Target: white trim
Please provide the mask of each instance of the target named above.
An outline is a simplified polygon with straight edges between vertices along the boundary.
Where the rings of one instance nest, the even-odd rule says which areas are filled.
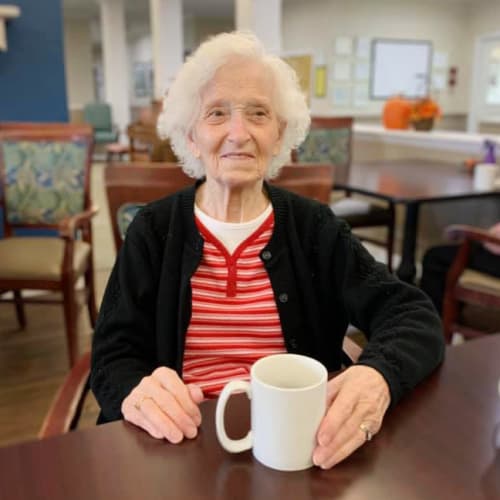
[[[358,124],[353,124],[354,139],[370,142],[376,142],[388,144],[397,144],[419,148],[470,154],[471,155],[477,155],[481,154],[483,144],[485,139],[490,139],[500,144],[500,135],[490,134],[480,134],[461,132],[456,132],[439,130],[425,131],[403,130],[389,130],[380,125]]]
[[[6,23],[9,19],[16,18],[20,16],[21,11],[19,7],[14,5],[0,5],[0,51],[6,51],[8,47],[7,45],[6,28]]]

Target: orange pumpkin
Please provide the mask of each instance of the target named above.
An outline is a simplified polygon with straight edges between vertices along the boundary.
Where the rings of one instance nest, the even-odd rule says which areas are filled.
[[[388,129],[408,129],[410,121],[410,117],[412,109],[411,102],[400,96],[396,96],[387,100],[384,106],[382,119],[384,127]]]

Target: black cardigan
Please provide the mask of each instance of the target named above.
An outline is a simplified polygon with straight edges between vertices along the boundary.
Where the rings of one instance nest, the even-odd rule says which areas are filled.
[[[278,309],[287,351],[315,357],[331,371],[340,369],[343,339],[349,322],[365,333],[369,340],[358,363],[373,367],[383,375],[389,386],[392,406],[442,361],[444,350],[440,321],[426,295],[415,287],[402,282],[388,272],[385,266],[376,262],[351,233],[346,223],[337,218],[327,206],[266,184],[275,214],[275,227],[269,243],[261,252],[261,258],[270,278]],[[158,366],[170,366],[182,375],[184,344],[191,313],[191,296],[190,279],[200,262],[204,242],[195,225],[194,216],[195,186],[150,204],[140,211],[130,226],[107,285],[94,335],[92,354],[91,386],[102,410],[100,422],[122,418],[120,407],[123,400],[145,375],[149,375]]]

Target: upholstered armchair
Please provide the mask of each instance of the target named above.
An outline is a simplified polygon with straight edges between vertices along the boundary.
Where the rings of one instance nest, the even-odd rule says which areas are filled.
[[[292,155],[293,161],[304,163],[332,163],[335,167],[335,182],[340,186],[348,184],[351,163],[352,117],[313,117],[309,133],[305,140]],[[392,270],[392,259],[394,242],[395,222],[395,210],[393,204],[372,200],[367,201],[352,197],[348,189],[341,188],[345,193],[345,197],[333,201],[330,205],[334,213],[346,220],[352,228],[386,227],[386,238],[382,240],[366,235],[359,235],[361,239],[385,247],[387,252],[387,263],[390,270]]]
[[[113,124],[111,108],[109,104],[102,102],[95,102],[85,105],[83,112],[84,114],[84,121],[92,126],[94,133],[94,140],[96,144],[103,144],[116,142],[118,140],[119,132],[118,128]]]
[[[446,341],[450,342],[454,332],[461,333],[465,339],[474,338],[491,332],[500,332],[500,278],[473,270],[467,267],[471,251],[471,247],[474,242],[500,245],[500,239],[489,232],[476,227],[463,225],[452,225],[445,228],[448,239],[461,242],[455,259],[447,275],[445,293],[443,303],[443,328]],[[483,310],[481,316],[485,316],[484,312],[488,309],[497,312],[496,316],[491,316],[492,324],[479,326],[468,324],[465,310],[466,306],[480,306]],[[474,315],[469,314],[469,322],[474,320]],[[500,269],[500,254],[497,262]]]
[[[19,326],[25,328],[24,302],[62,303],[70,365],[77,359],[77,318],[76,285],[78,278],[83,277],[87,305],[93,327],[96,317],[92,247],[91,217],[98,211],[90,203],[90,170],[93,141],[90,129],[76,131],[72,126],[56,128],[49,129],[0,131],[0,206],[3,210],[4,239],[0,239],[0,291],[13,293],[13,298],[7,298],[5,293],[0,294],[0,302],[15,302]],[[60,292],[63,300],[49,300],[35,296],[23,296],[22,291],[27,289]]]

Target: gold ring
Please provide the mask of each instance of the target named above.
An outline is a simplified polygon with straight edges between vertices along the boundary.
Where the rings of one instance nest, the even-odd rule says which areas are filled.
[[[373,437],[373,434],[366,423],[360,423],[362,424],[358,427],[365,433],[365,441],[371,441]]]
[[[143,402],[147,399],[154,399],[150,396],[143,395],[141,399],[139,401],[134,403],[134,407],[139,411],[141,411],[141,406]]]

